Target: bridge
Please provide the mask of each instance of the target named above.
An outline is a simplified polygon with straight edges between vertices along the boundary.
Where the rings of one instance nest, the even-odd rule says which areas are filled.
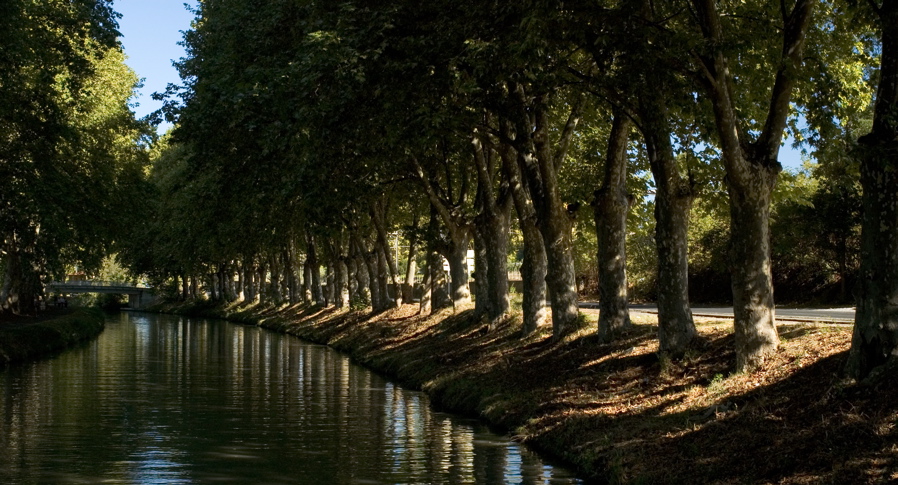
[[[53,281],[47,287],[52,291],[67,294],[90,293],[99,293],[128,295],[128,301],[130,308],[137,309],[143,308],[155,301],[155,296],[154,289],[150,287],[142,285],[135,285],[127,282],[111,281],[89,280],[71,280],[63,282]]]

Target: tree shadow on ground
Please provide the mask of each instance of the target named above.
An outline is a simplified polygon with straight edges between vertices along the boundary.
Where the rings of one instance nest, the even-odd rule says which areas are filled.
[[[656,326],[636,325],[613,343],[601,343],[591,327],[555,341],[548,326],[522,339],[519,318],[503,319],[493,331],[470,310],[424,317],[407,307],[373,316],[363,313],[306,311],[290,330],[350,351],[357,360],[428,391],[441,408],[469,414],[476,412],[540,449],[550,450],[585,470],[593,470],[600,481],[658,483],[848,483],[890,481],[896,469],[898,408],[898,382],[884,382],[871,387],[848,384],[841,377],[845,352],[810,352],[803,362],[794,349],[778,353],[765,373],[733,375],[733,337],[729,329],[702,329],[703,338],[681,360],[673,361],[657,356]],[[829,335],[814,326],[783,331],[783,341],[801,343]],[[840,329],[832,338],[844,343],[849,337]]]

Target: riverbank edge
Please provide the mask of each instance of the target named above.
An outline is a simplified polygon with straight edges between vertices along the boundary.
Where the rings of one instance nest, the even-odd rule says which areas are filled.
[[[79,308],[75,312],[53,319],[6,329],[0,328],[0,366],[5,366],[30,360],[34,360],[47,357],[86,341],[93,339],[101,333],[105,327],[105,317],[101,309],[95,308]]]
[[[785,484],[874,482],[898,478],[898,384],[889,379],[867,384],[847,382],[842,375],[852,332],[843,326],[804,324],[782,329],[780,349],[760,372],[734,373],[732,319],[710,319],[700,324],[698,341],[682,360],[673,361],[657,354],[657,320],[652,314],[631,314],[634,325],[610,344],[599,341],[595,329],[597,315],[581,313],[580,327],[559,341],[552,338],[551,326],[542,326],[531,335],[521,337],[521,315],[512,315],[494,325],[475,317],[473,309],[446,309],[434,315],[420,315],[417,306],[409,305],[379,313],[302,305],[273,307],[239,303],[224,306],[206,302],[159,305],[151,311],[220,319],[265,328],[329,346],[351,357],[355,362],[412,389],[424,391],[439,409],[480,418],[594,483],[776,483]]]
[[[389,354],[388,349],[376,343],[392,332],[396,322],[407,321],[409,317],[389,318],[396,310],[373,315],[370,311],[349,311],[304,304],[276,308],[268,307],[233,305],[224,306],[206,301],[156,304],[143,311],[192,317],[220,319],[239,324],[254,326],[296,337],[315,344],[325,345],[350,357],[355,363],[381,375],[408,389],[425,392],[434,407],[440,410],[483,420],[497,432],[507,433],[514,439],[522,439],[515,429],[526,424],[530,414],[495,408],[499,383],[481,382],[473,388],[467,380],[453,387],[451,377],[462,373],[466,362],[453,362],[438,358],[439,352],[419,349],[426,360],[405,358],[405,353]],[[622,483],[610,469],[588,451],[566,446],[567,442],[528,440],[527,445],[547,458],[573,471],[589,483]],[[447,309],[437,314],[420,318],[450,324],[455,331],[478,325],[471,308],[458,312]],[[476,358],[476,349],[459,347],[459,351]],[[502,401],[517,402],[525,396],[501,396]],[[518,323],[512,316],[503,323]]]

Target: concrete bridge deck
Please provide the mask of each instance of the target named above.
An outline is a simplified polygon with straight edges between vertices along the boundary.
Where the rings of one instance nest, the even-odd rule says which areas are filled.
[[[117,294],[128,295],[128,301],[131,308],[138,309],[143,308],[155,301],[155,296],[154,289],[150,287],[139,285],[135,285],[125,282],[93,280],[73,280],[62,282],[56,281],[49,283],[48,288],[52,291],[69,294],[92,293]]]

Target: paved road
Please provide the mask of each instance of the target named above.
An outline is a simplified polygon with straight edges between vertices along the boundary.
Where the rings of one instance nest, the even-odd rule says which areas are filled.
[[[853,323],[855,311],[854,307],[843,307],[839,308],[776,308],[776,321],[822,322]],[[697,316],[720,317],[733,317],[733,307],[713,307],[697,306],[692,308],[693,314]],[[653,304],[635,304],[630,306],[632,311],[652,313],[657,313],[657,307]],[[598,309],[598,302],[581,302],[581,307]]]

